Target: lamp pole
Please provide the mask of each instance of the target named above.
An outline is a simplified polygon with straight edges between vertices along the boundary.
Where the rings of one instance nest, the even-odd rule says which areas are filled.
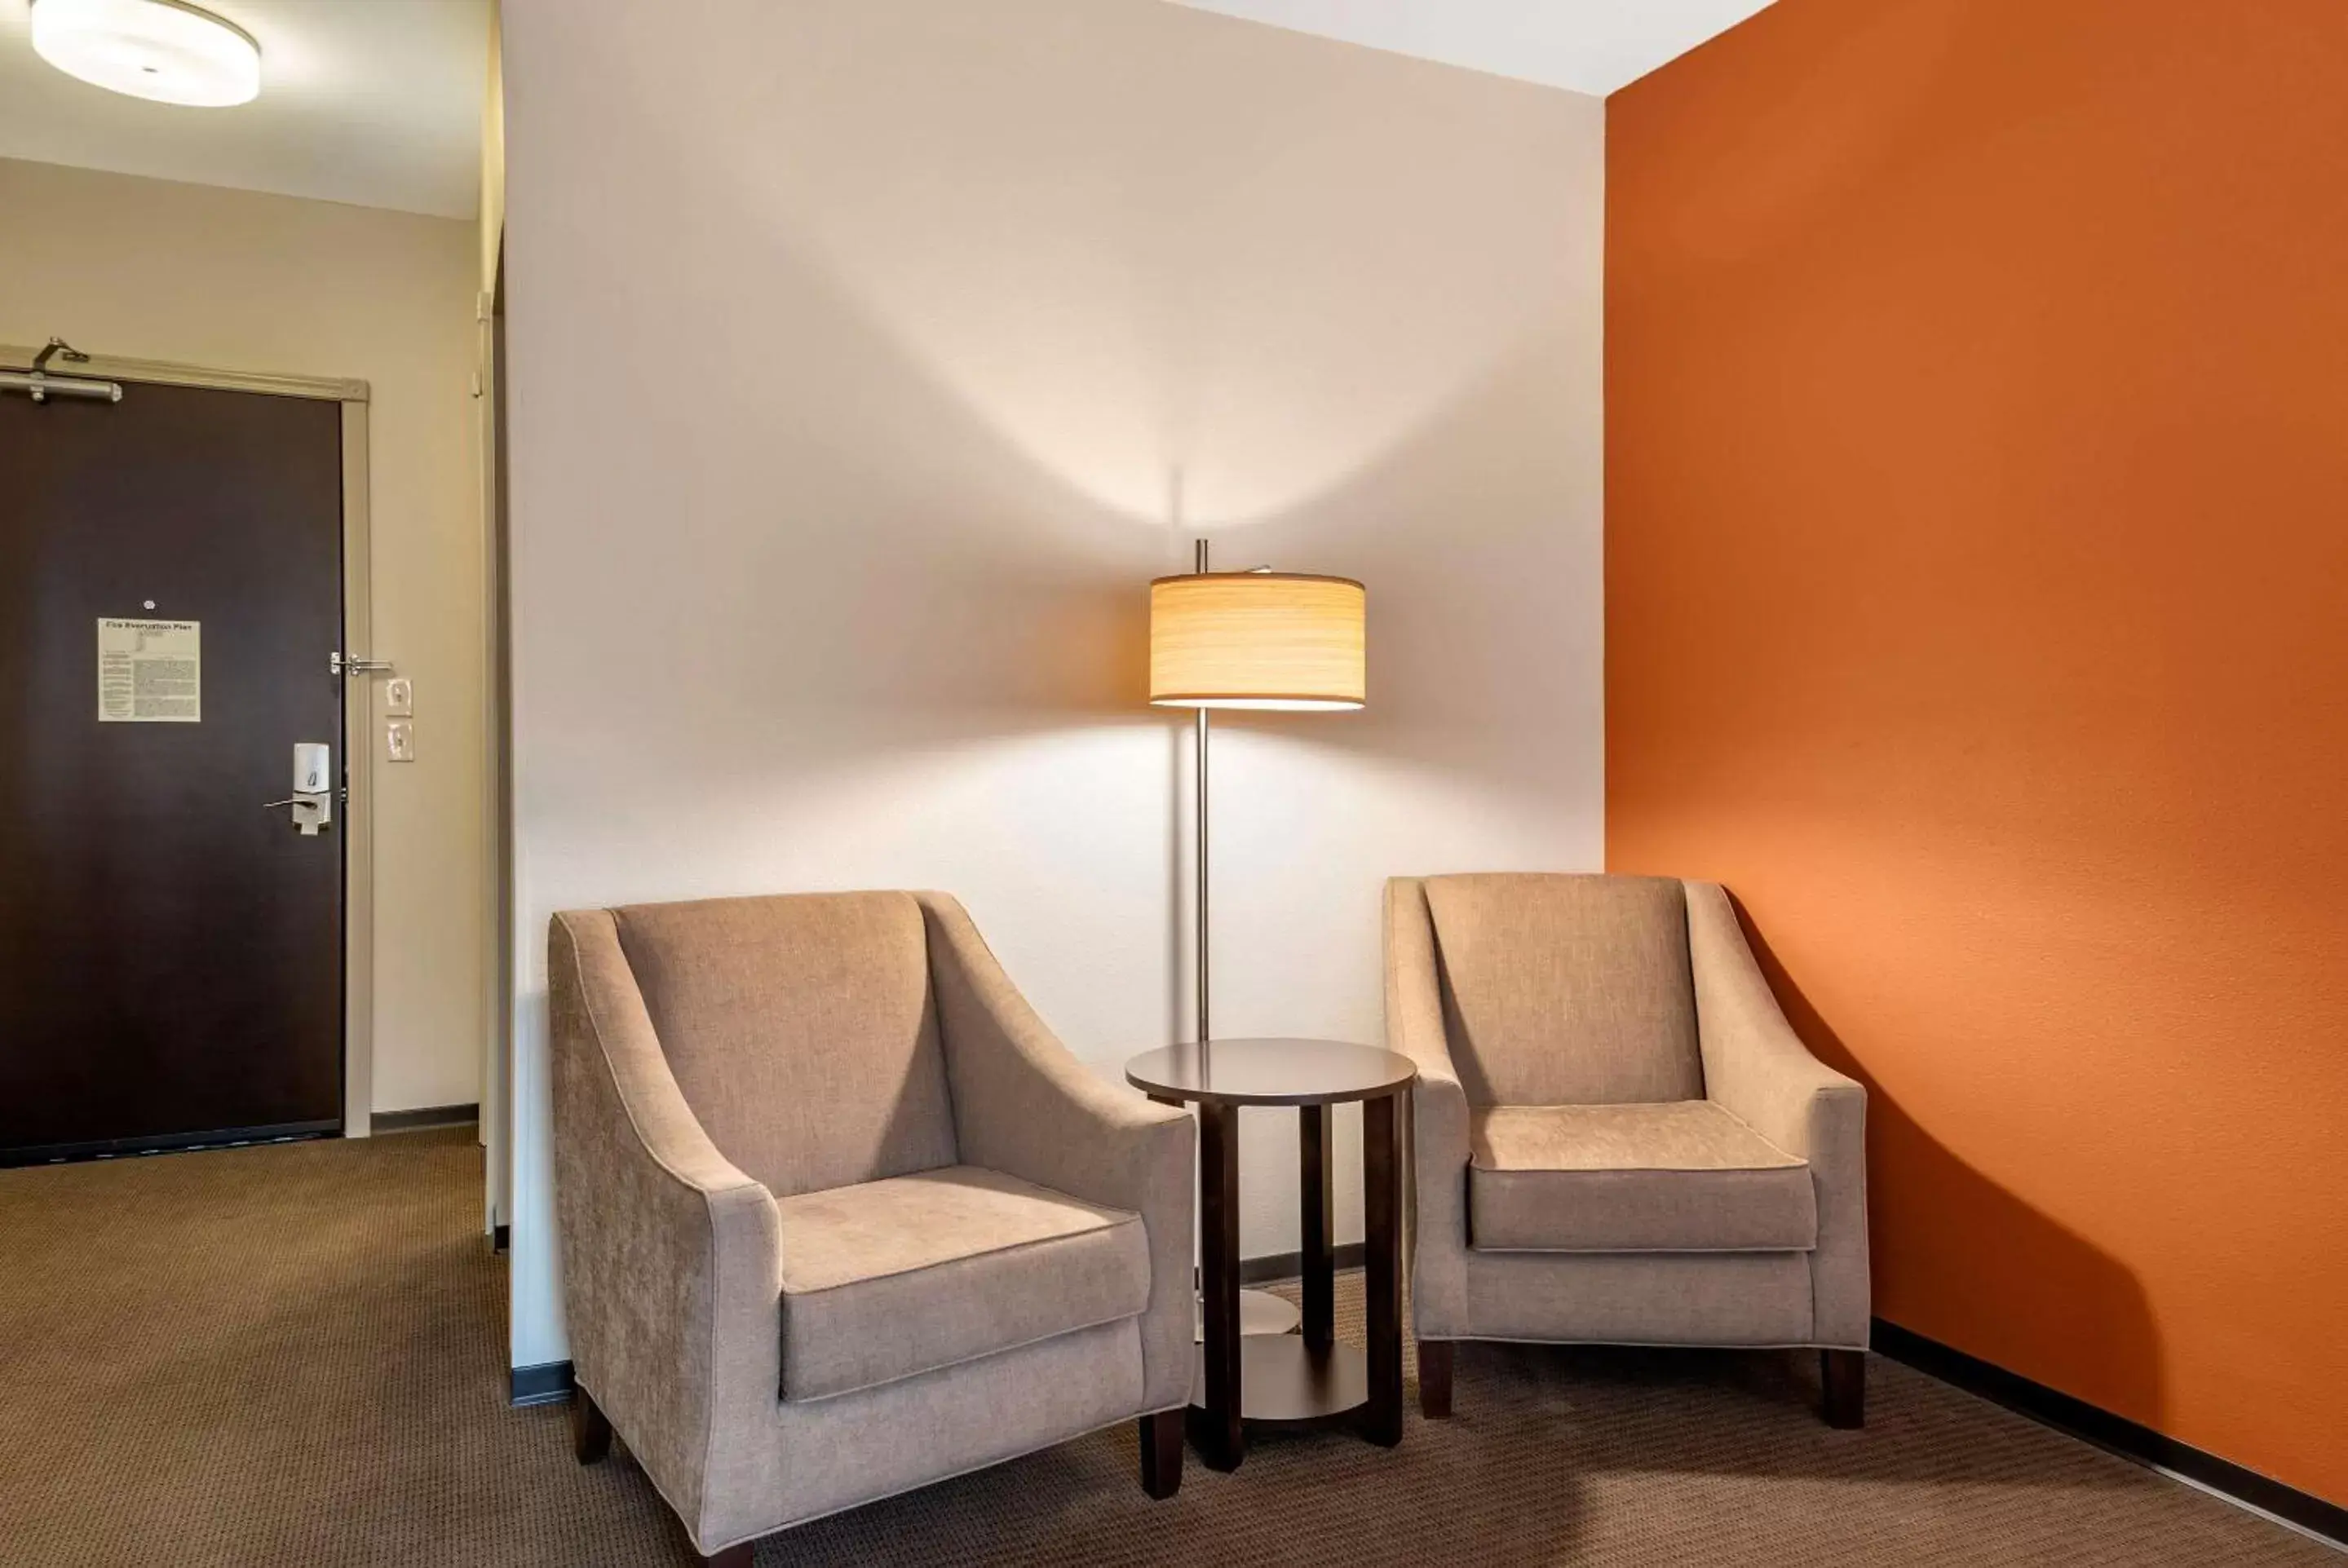
[[[1209,773],[1210,709],[1202,704],[1196,709],[1195,750],[1196,927],[1195,952],[1197,1040],[1202,1045],[1210,1039],[1210,1022],[1209,825]],[[1210,569],[1210,542],[1202,536],[1194,544],[1194,573],[1204,576]]]

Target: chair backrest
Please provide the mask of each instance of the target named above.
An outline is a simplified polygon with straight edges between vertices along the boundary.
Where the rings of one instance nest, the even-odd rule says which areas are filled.
[[[1704,1090],[1683,884],[1673,878],[1594,875],[1480,874],[1428,877],[1423,886],[1436,936],[1447,1041],[1467,1098],[1476,1104],[1581,1104],[1652,1102],[1702,1098]]]
[[[626,907],[613,910],[620,940],[677,1085],[717,1149],[739,1169],[781,1197],[955,1163],[957,1149],[921,907],[904,892],[861,892],[726,899]]]

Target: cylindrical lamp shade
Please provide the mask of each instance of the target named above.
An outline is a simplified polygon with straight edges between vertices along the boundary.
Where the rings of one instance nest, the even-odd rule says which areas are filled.
[[[1365,702],[1365,590],[1360,582],[1334,577],[1241,571],[1167,577],[1151,583],[1150,701],[1163,706],[1299,711],[1358,709]]]

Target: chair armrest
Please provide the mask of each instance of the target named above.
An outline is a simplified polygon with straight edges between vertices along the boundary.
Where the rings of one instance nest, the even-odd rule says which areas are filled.
[[[1685,883],[1691,959],[1706,1095],[1779,1147],[1810,1163],[1818,1206],[1818,1243],[1812,1260],[1817,1336],[1823,1344],[1860,1348],[1867,1344],[1869,1301],[1865,1194],[1865,1088],[1813,1056],[1792,1030],[1751,952],[1725,890],[1713,883]]]
[[[1470,1152],[1468,1101],[1447,1041],[1439,966],[1432,921],[1420,878],[1395,877],[1387,881],[1384,927],[1386,1047],[1413,1060],[1419,1075],[1411,1093],[1411,1181],[1409,1211],[1412,1312],[1417,1334],[1433,1338],[1466,1337],[1468,1331],[1466,1266],[1468,1246],[1467,1173]]]
[[[1148,1232],[1152,1286],[1143,1331],[1145,1410],[1186,1405],[1192,1374],[1195,1132],[1189,1114],[1105,1081],[1066,1049],[1014,986],[959,903],[945,894],[920,893],[962,1160],[1096,1203],[1140,1214]]]
[[[768,1191],[734,1167],[712,1143],[676,1086],[607,910],[559,913],[550,929],[549,965],[556,1196],[567,1318],[574,1370],[699,1542],[725,1533],[728,1522],[709,1517],[711,1462],[771,1426],[781,1390],[780,1235],[778,1214]]]
[[[1864,1112],[1864,1088],[1813,1056],[1789,1026],[1750,950],[1725,890],[1715,884],[1686,883],[1690,950],[1706,1094],[1788,1153],[1812,1161],[1835,1154],[1834,1140],[1819,1138],[1836,1118]]]

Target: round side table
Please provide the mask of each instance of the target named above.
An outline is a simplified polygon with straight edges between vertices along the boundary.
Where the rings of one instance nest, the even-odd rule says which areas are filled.
[[[1410,1059],[1382,1050],[1332,1040],[1228,1039],[1168,1047],[1136,1056],[1125,1067],[1128,1081],[1161,1103],[1196,1103],[1200,1126],[1201,1287],[1205,1321],[1187,1425],[1205,1463],[1220,1471],[1235,1470],[1244,1459],[1249,1425],[1285,1427],[1356,1419],[1366,1440],[1386,1447],[1402,1435],[1401,1235],[1403,1202],[1401,1142],[1402,1099],[1417,1075]],[[1243,1336],[1240,1310],[1238,1112],[1242,1106],[1294,1107],[1301,1118],[1303,1331],[1300,1336]],[[1334,1340],[1333,1189],[1329,1164],[1333,1106],[1354,1101],[1364,1105],[1365,1262],[1368,1352]]]

